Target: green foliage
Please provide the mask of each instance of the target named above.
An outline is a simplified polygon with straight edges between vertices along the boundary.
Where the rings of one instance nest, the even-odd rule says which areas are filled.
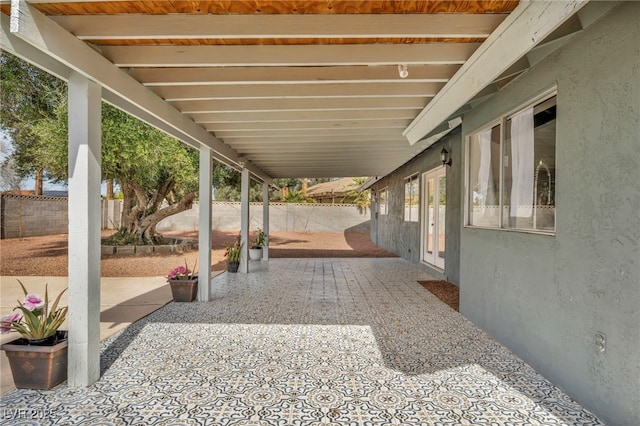
[[[213,182],[215,190],[215,200],[220,201],[234,201],[236,202],[241,200],[241,173],[234,169],[217,162],[214,166]],[[249,201],[256,202],[262,200],[262,184],[251,180],[249,191]]]
[[[282,202],[291,203],[315,203],[316,201],[312,198],[308,196],[301,191],[297,191],[293,190],[287,194],[283,199],[282,197]]]
[[[278,179],[274,179],[274,184],[279,187],[282,188],[286,187],[287,188],[291,191],[298,190],[300,190],[301,186],[301,180],[296,178],[276,178]]]
[[[38,170],[44,170],[46,176],[55,179],[60,179],[59,171],[66,168],[66,143],[62,146],[56,145],[57,141],[49,139],[36,129],[35,125],[44,120],[55,120],[61,100],[67,101],[66,84],[55,77],[30,65],[3,50],[0,57],[0,128],[8,134],[13,142],[14,150],[11,157],[16,173],[22,178],[35,175]],[[61,163],[62,154],[64,154],[65,160]]]
[[[257,248],[261,248],[267,246],[268,246],[268,237],[266,233],[260,228],[258,228],[258,231],[256,239],[254,244],[252,248],[254,247]]]
[[[173,195],[178,199],[190,192],[197,191],[198,185],[198,155],[197,151],[120,110],[103,103],[102,118],[102,134],[103,138],[102,155],[102,167],[103,179],[115,179],[119,181],[134,182],[146,191],[154,191],[172,181],[173,185]]]
[[[241,250],[244,244],[241,240],[241,236],[238,235],[234,243],[226,244],[226,250],[224,254],[228,262],[239,262],[241,254]]]
[[[64,290],[57,296],[50,310],[49,308],[48,284],[45,289],[44,307],[30,310],[19,300],[17,308],[23,315],[20,321],[12,322],[11,329],[18,332],[23,337],[29,339],[41,339],[46,338],[54,334],[64,322],[69,308],[65,307],[58,309],[58,305],[62,295],[66,290]],[[18,280],[26,298],[28,293],[22,282]]]
[[[370,207],[371,203],[371,191],[368,189],[364,191],[358,191],[357,189],[353,189],[346,192],[345,199],[349,199],[354,204],[359,208],[357,209],[363,210]],[[367,178],[363,177],[358,177],[353,179],[356,186],[359,187],[363,185],[366,182]]]

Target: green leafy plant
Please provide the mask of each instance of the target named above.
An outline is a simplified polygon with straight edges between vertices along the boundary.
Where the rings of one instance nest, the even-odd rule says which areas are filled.
[[[1,331],[3,335],[13,331],[17,332],[24,338],[29,340],[44,339],[54,335],[66,318],[68,307],[57,308],[62,295],[67,289],[63,290],[56,298],[50,310],[49,307],[48,284],[45,288],[45,295],[43,300],[40,295],[28,293],[22,282],[18,280],[25,296],[23,301],[17,301],[19,305],[14,308],[15,313],[0,317]]]
[[[268,237],[266,233],[260,228],[258,228],[258,233],[254,244],[252,248],[261,248],[267,246],[268,246]]]
[[[242,248],[243,244],[239,234],[234,243],[228,244],[226,246],[226,250],[224,256],[226,257],[228,262],[239,262]]]

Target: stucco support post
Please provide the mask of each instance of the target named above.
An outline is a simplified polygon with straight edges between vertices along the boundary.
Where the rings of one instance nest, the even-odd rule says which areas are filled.
[[[211,258],[212,198],[212,150],[204,145],[200,145],[199,168],[199,245],[198,262],[199,266],[198,275],[199,280],[198,291],[198,301],[209,301],[210,296],[211,274]]]
[[[250,244],[249,239],[249,189],[250,179],[249,170],[243,167],[241,174],[241,240],[243,244],[241,251],[239,270],[240,273],[248,273],[248,263],[249,261],[248,252]]]
[[[266,235],[269,236],[269,186],[267,183],[263,183],[263,230]],[[263,256],[262,260],[268,262],[269,258],[268,239],[266,244],[263,248]]]
[[[68,219],[69,223],[68,240],[68,304],[69,308],[68,323],[69,338],[68,357],[68,385],[72,387],[86,387],[98,381],[100,373],[100,284],[101,206],[100,202],[101,186],[101,87],[80,74],[71,72],[68,82],[68,169],[69,174]]]

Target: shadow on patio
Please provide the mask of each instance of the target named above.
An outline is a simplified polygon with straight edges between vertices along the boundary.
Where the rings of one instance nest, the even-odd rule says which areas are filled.
[[[55,408],[57,421],[119,421],[129,423],[159,424],[170,419],[183,424],[252,425],[291,424],[480,424],[600,424],[597,419],[494,340],[420,286],[416,280],[431,278],[423,271],[401,259],[275,259],[268,264],[253,262],[250,274],[221,274],[212,281],[212,300],[207,303],[171,303],[102,343],[102,379],[89,389],[72,389],[61,386],[51,392],[13,392],[1,404],[17,408],[34,406]]]

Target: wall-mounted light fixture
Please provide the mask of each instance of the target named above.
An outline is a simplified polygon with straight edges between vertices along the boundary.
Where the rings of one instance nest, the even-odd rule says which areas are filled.
[[[399,64],[398,66],[398,70],[400,78],[407,78],[409,74],[408,69],[406,64]]]
[[[450,157],[449,156],[449,152],[443,147],[440,153],[440,157],[443,167],[446,165],[450,166],[452,165],[452,161]]]

